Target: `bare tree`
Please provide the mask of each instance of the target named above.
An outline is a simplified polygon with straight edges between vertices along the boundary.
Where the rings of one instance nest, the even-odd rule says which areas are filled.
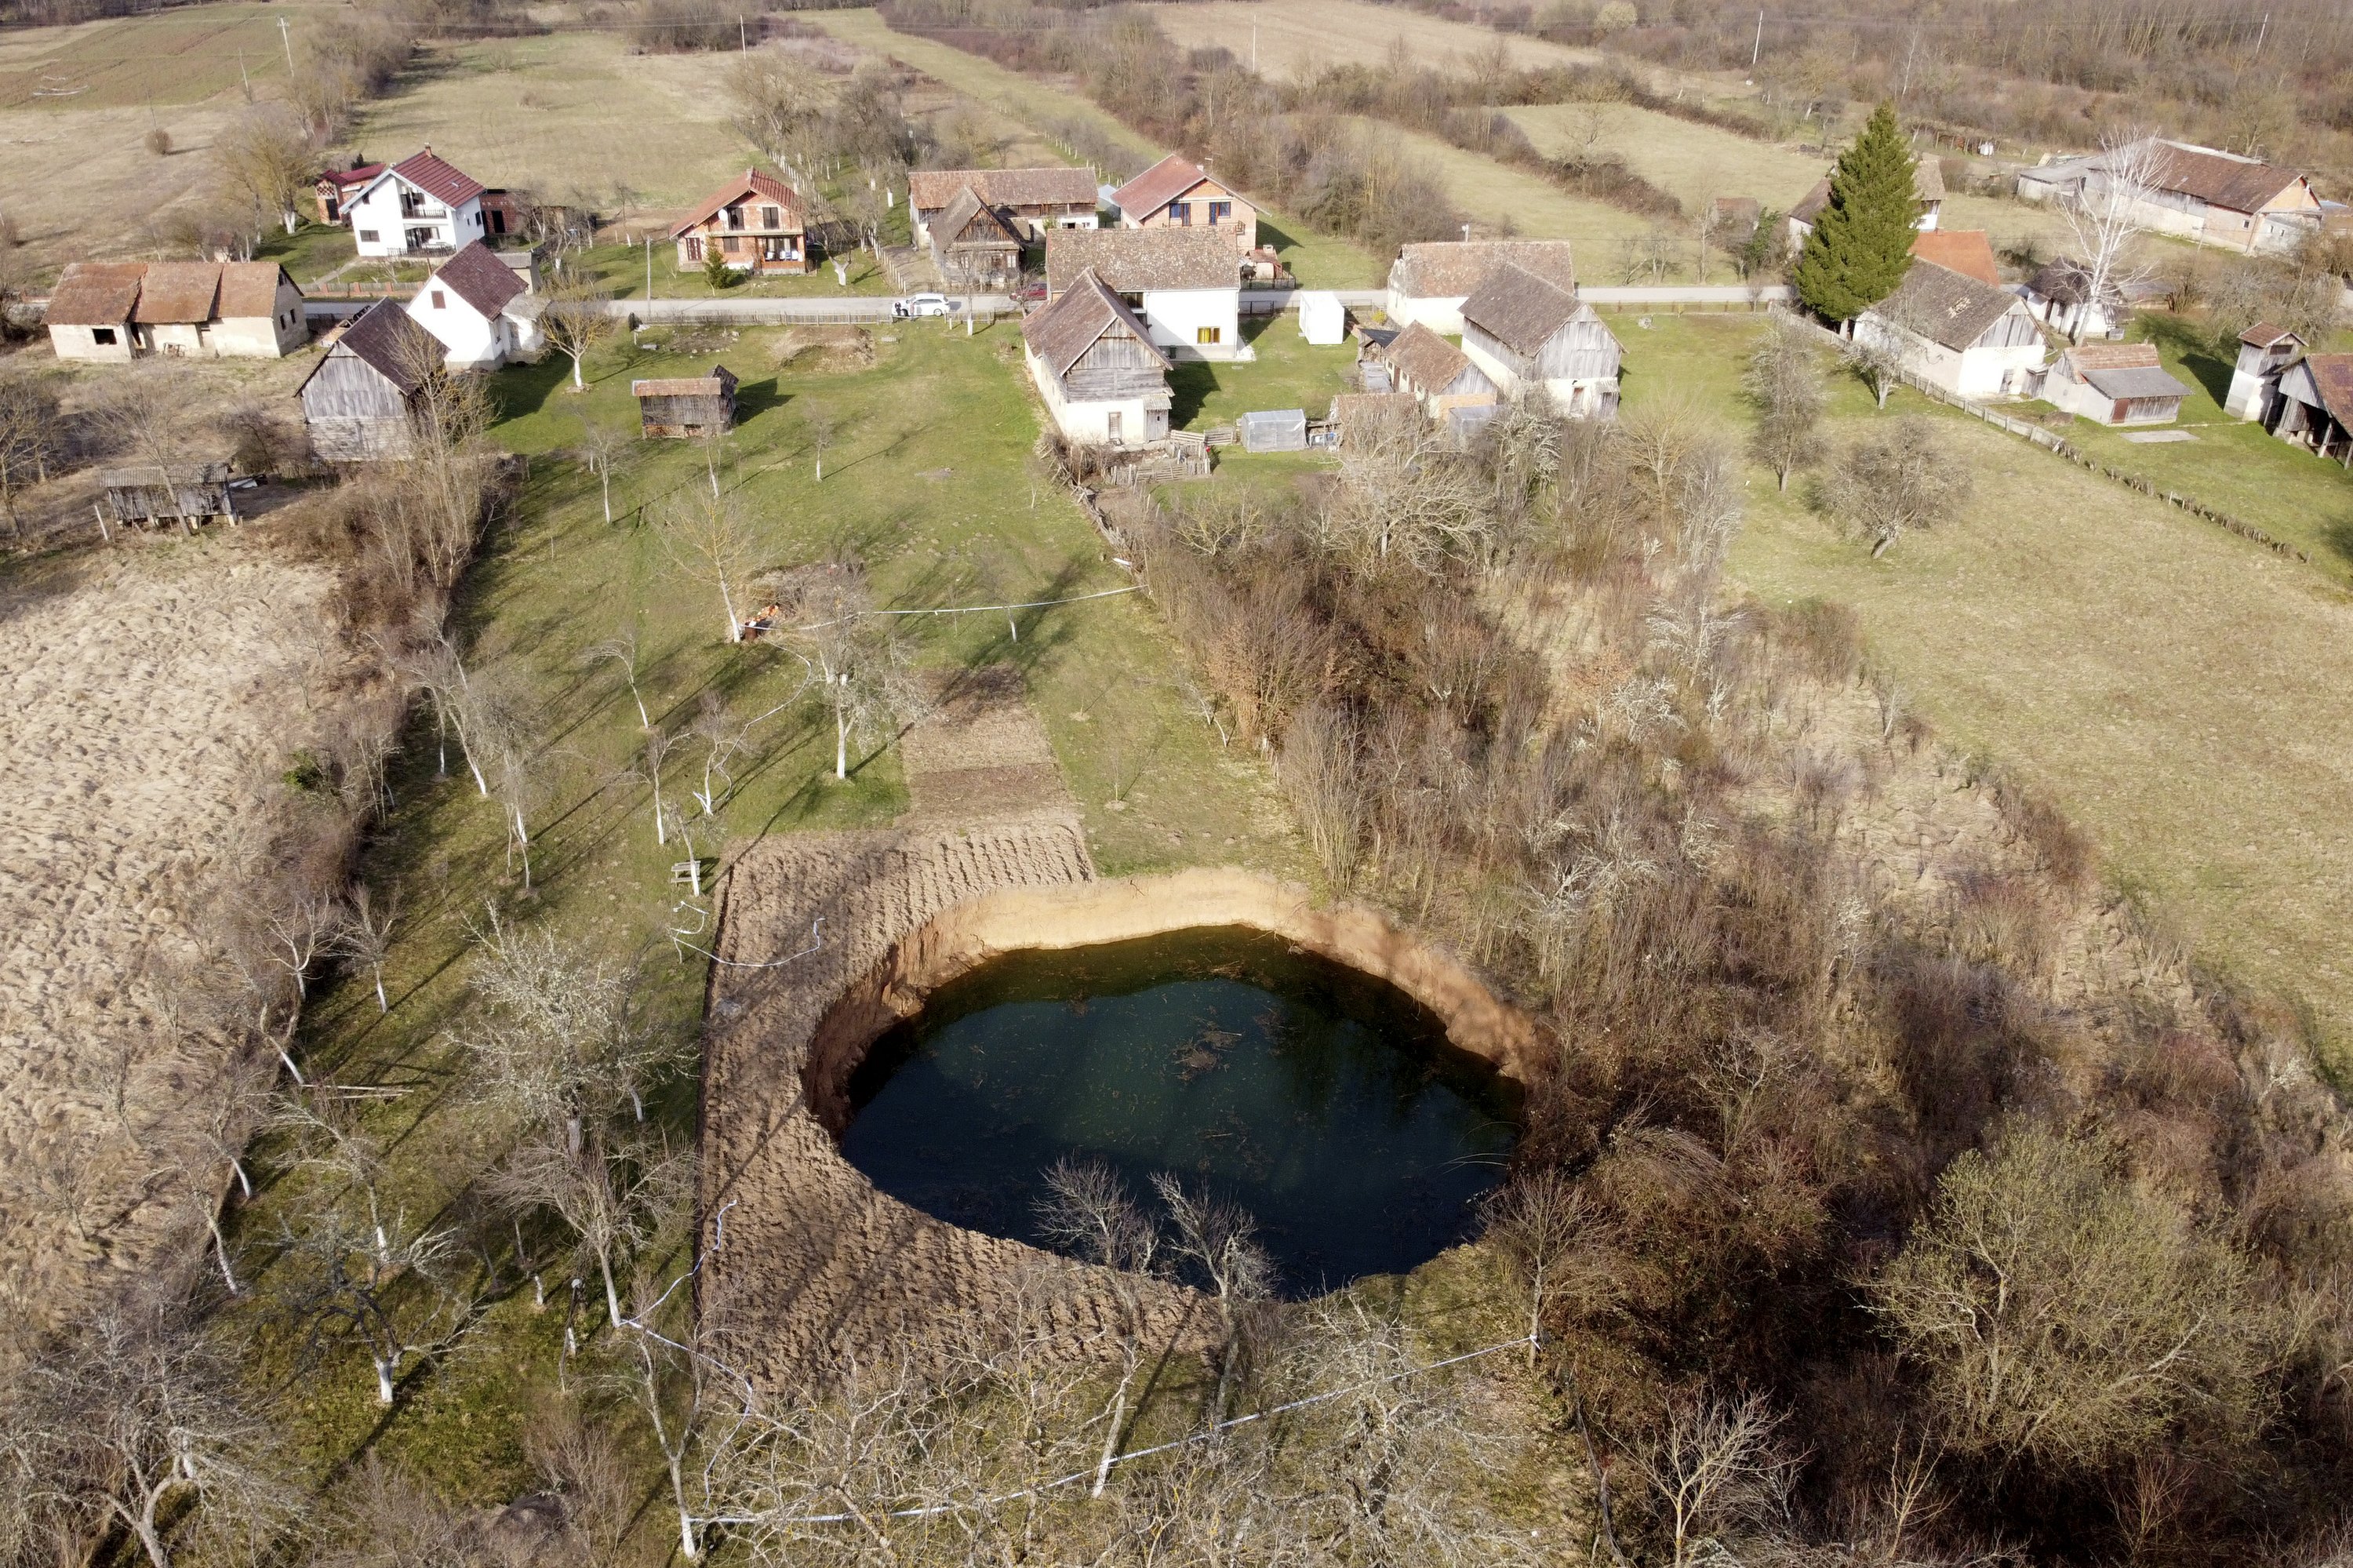
[[[714,488],[707,498],[697,489],[675,494],[653,510],[652,521],[669,556],[681,572],[717,590],[726,620],[728,641],[742,641],[744,621],[734,598],[746,585],[755,567],[757,544],[750,520],[733,500],[719,495]]]
[[[582,414],[583,434],[577,450],[584,466],[598,480],[604,520],[609,524],[613,520],[611,484],[617,467],[626,453],[634,450],[634,443],[628,431]]]
[[[1776,320],[1749,356],[1744,387],[1758,417],[1749,442],[1752,453],[1775,471],[1778,490],[1786,493],[1792,472],[1819,461],[1824,443],[1820,429],[1823,408],[1821,383],[1812,347],[1798,324]]]
[[[1454,453],[1443,435],[1412,409],[1403,409],[1355,425],[1340,451],[1339,480],[1318,524],[1325,546],[1368,570],[1395,563],[1428,573],[1448,560],[1472,562],[1484,556],[1493,522],[1486,491],[1475,466]]]
[[[802,405],[798,410],[811,446],[814,461],[814,482],[822,482],[824,455],[838,432],[838,422],[830,408],[822,404],[809,402]]]
[[[1219,1311],[1224,1338],[1219,1377],[1208,1412],[1211,1423],[1222,1420],[1240,1362],[1254,1308],[1271,1295],[1275,1280],[1274,1262],[1256,1238],[1256,1223],[1248,1211],[1203,1191],[1192,1192],[1173,1173],[1160,1172],[1153,1178],[1153,1187],[1167,1209],[1174,1230],[1172,1250],[1179,1257],[1192,1262],[1208,1280]]]
[[[1672,1398],[1661,1428],[1635,1449],[1635,1462],[1651,1488],[1671,1537],[1672,1568],[1734,1559],[1732,1535],[1764,1522],[1784,1499],[1797,1464],[1773,1440],[1780,1420],[1761,1393],[1729,1399],[1687,1393]]]
[[[726,87],[736,132],[765,157],[807,178],[814,166],[822,137],[822,115],[828,95],[814,73],[795,58],[765,48],[740,54],[727,74]]]
[[[1366,813],[1356,730],[1346,715],[1320,703],[1299,711],[1286,730],[1279,754],[1278,777],[1301,816],[1320,869],[1332,887],[1345,889],[1355,880]]]
[[[591,1124],[578,1147],[573,1147],[562,1125],[534,1127],[492,1173],[485,1185],[494,1197],[516,1209],[543,1209],[554,1214],[575,1235],[583,1254],[594,1260],[603,1285],[610,1326],[618,1329],[623,1321],[616,1266],[622,1267],[675,1211],[691,1180],[691,1160],[667,1152],[657,1140],[642,1138],[609,1138],[602,1124]]]
[[[549,344],[570,359],[572,366],[572,388],[576,393],[585,391],[584,358],[618,334],[621,323],[609,308],[609,296],[595,281],[579,280],[576,275],[550,291],[541,314],[541,328]]]
[[[213,154],[227,185],[250,204],[260,221],[280,221],[290,236],[301,225],[300,205],[318,173],[318,146],[297,116],[276,105],[259,105],[247,111],[214,137]]]
[[[702,1519],[712,1510],[713,1464],[728,1435],[723,1429],[727,1417],[743,1418],[755,1404],[750,1384],[725,1369],[721,1352],[725,1349],[719,1305],[706,1298],[699,1311],[689,1309],[674,1314],[687,1319],[660,1333],[652,1329],[654,1319],[681,1296],[675,1286],[642,1276],[635,1281],[629,1330],[617,1378],[628,1400],[645,1418],[663,1459],[678,1518],[680,1551],[691,1562],[702,1557]],[[713,1424],[722,1427],[713,1442]]]
[[[1914,415],[1899,420],[1885,432],[1860,440],[1841,458],[1825,485],[1825,498],[1833,514],[1873,541],[1873,556],[1882,556],[1906,533],[1931,526],[1950,517],[1967,500],[1972,488],[1968,470],[1945,449],[1929,420]]]
[[[47,482],[49,459],[55,454],[61,430],[58,398],[45,384],[28,376],[15,375],[0,379],[0,510],[5,512],[14,538],[21,542],[25,536],[19,511],[19,498],[29,484]]]
[[[923,704],[908,667],[908,652],[886,618],[876,613],[862,564],[846,557],[797,571],[780,584],[780,600],[786,620],[779,636],[802,660],[833,718],[837,742],[834,779],[846,781],[849,743],[913,718]]]
[[[611,637],[590,647],[580,657],[584,664],[612,662],[619,664],[629,694],[639,716],[641,733],[651,734],[653,727],[640,688],[644,662],[643,645],[636,624],[632,622],[624,625]]]
[[[2121,299],[2122,287],[2144,275],[2145,270],[2132,267],[2130,254],[2135,239],[2148,228],[2148,215],[2161,207],[2158,183],[2172,153],[2168,145],[2153,135],[2119,130],[2102,137],[2102,150],[2090,175],[2058,204],[2082,268],[2084,303],[2073,316],[2069,338],[2080,342],[2086,317],[2093,310],[2107,311],[2110,299]]]
[[[1097,1460],[1092,1495],[1102,1496],[1126,1426],[1134,1385],[1144,1361],[1149,1330],[1142,1289],[1158,1270],[1163,1239],[1157,1228],[1134,1201],[1118,1175],[1106,1164],[1064,1159],[1046,1173],[1047,1194],[1038,1204],[1039,1229],[1049,1242],[1103,1268],[1121,1311],[1121,1371],[1106,1414],[1106,1432]]]
[[[1883,409],[1894,387],[1901,383],[1903,367],[1901,356],[1894,343],[1883,337],[1858,338],[1852,339],[1843,354],[1850,369],[1873,396],[1875,408]]]
[[[368,968],[380,1014],[388,1012],[388,1002],[383,980],[383,966],[389,957],[393,934],[399,920],[399,898],[396,887],[380,900],[365,884],[355,884],[351,890],[345,915],[333,938],[332,950],[339,957]]]
[[[451,1232],[412,1224],[404,1209],[384,1209],[372,1191],[373,1223],[362,1224],[339,1202],[330,1201],[282,1224],[280,1240],[283,1261],[293,1265],[284,1289],[288,1311],[319,1350],[332,1340],[354,1344],[365,1353],[374,1371],[378,1404],[389,1407],[395,1401],[399,1379],[412,1358],[430,1357],[447,1349],[468,1326],[470,1304],[454,1287],[460,1250]]]

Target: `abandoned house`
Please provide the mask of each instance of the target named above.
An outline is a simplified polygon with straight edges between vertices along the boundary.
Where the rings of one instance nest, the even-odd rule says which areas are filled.
[[[1082,270],[1046,306],[1029,314],[1021,326],[1027,366],[1057,427],[1069,440],[1086,445],[1151,446],[1168,439],[1171,398],[1167,377],[1172,362],[1142,319],[1091,269]]]
[[[1098,196],[1092,173],[1087,168],[1048,167],[997,170],[932,170],[909,173],[908,195],[917,243],[930,245],[930,221],[952,204],[960,191],[969,188],[986,205],[1031,240],[1055,228],[1096,228],[1099,225]]]
[[[702,270],[712,253],[719,255],[729,269],[761,274],[803,274],[811,270],[802,201],[792,185],[754,168],[747,168],[744,175],[703,198],[686,219],[670,230],[681,270]]]
[[[733,425],[738,378],[723,366],[716,365],[703,376],[633,380],[630,389],[639,407],[641,434],[646,437],[688,439],[723,433]]]
[[[186,465],[169,471],[161,466],[148,465],[100,471],[106,509],[116,522],[143,527],[176,522],[184,532],[191,531],[193,524],[218,517],[237,521],[231,487],[231,465],[224,461]]]
[[[1465,353],[1419,322],[1408,326],[1377,352],[1388,368],[1393,390],[1412,396],[1429,418],[1454,423],[1464,409],[1493,409],[1499,402],[1499,387]]]
[[[1573,294],[1577,288],[1570,240],[1429,241],[1404,245],[1388,275],[1386,310],[1391,322],[1402,325],[1418,323],[1440,334],[1458,335],[1462,332],[1461,309],[1471,293],[1499,264],[1509,263]]]
[[[2121,337],[2132,314],[2120,289],[2111,280],[2094,291],[2090,270],[2083,262],[2062,257],[2039,268],[2026,285],[2022,295],[2031,313],[2045,325],[2073,339]]]
[[[1568,291],[1508,261],[1494,268],[1461,305],[1462,353],[1508,397],[1543,389],[1561,414],[1570,418],[1610,418],[1617,408],[1622,347],[1592,309]]]
[[[966,186],[933,217],[927,228],[929,249],[940,274],[951,286],[968,289],[998,289],[1018,281],[1021,272],[1023,238],[1009,221]]]
[[[2306,344],[2299,334],[2267,322],[2260,322],[2241,334],[2232,376],[2224,403],[2225,412],[2242,420],[2258,421],[2271,428],[2281,373],[2305,351]]]
[[[2003,290],[1932,262],[1915,261],[1894,293],[1857,316],[1852,324],[1856,343],[1894,355],[1904,369],[1957,397],[1985,397],[2026,392],[2048,358],[2044,338],[2023,301]]]
[[[336,334],[298,390],[312,450],[320,459],[336,463],[404,458],[411,451],[413,406],[426,381],[442,369],[443,346],[395,301],[383,300],[370,306]]]
[[[308,339],[301,293],[278,262],[179,262],[70,263],[53,291],[46,320],[54,351],[59,358],[120,363],[150,354],[174,357],[280,358]]]
[[[2044,379],[2042,397],[2055,406],[2100,424],[2115,426],[2170,423],[2179,418],[2181,404],[2191,389],[2163,369],[2154,344],[2104,344],[2077,345],[2063,352]]]
[[[2243,252],[2285,251],[2321,228],[2325,207],[2305,176],[2294,170],[2200,145],[2152,138],[2132,144],[2133,162],[2142,165],[2144,188],[2132,204],[2137,220],[2155,231]],[[2015,193],[2025,201],[2060,203],[2105,190],[2108,166],[2119,153],[2103,153],[2054,162],[2020,172]]]

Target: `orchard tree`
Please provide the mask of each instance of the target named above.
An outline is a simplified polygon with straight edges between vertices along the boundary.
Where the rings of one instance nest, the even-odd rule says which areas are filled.
[[[1840,158],[1831,177],[1829,199],[1806,238],[1794,272],[1799,299],[1818,314],[1832,322],[1846,323],[1894,291],[1909,270],[1921,206],[1915,183],[1915,160],[1891,104],[1881,103],[1856,141]]]
[[[1744,387],[1759,418],[1749,440],[1752,453],[1775,471],[1778,489],[1785,493],[1793,471],[1819,461],[1823,444],[1820,428],[1824,402],[1820,374],[1802,328],[1789,322],[1776,322],[1748,358]]]
[[[1938,440],[1927,420],[1910,416],[1850,449],[1830,475],[1824,495],[1832,513],[1873,541],[1873,557],[1882,556],[1907,533],[1930,527],[1948,517],[1969,495],[1972,482],[1967,467]]]

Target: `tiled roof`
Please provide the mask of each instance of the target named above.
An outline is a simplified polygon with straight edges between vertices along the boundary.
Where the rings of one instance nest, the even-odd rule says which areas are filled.
[[[368,164],[347,169],[331,169],[323,171],[319,177],[321,181],[346,189],[370,183],[385,170],[383,164]]]
[[[2267,322],[2260,322],[2240,334],[2240,342],[2256,346],[2268,348],[2284,340],[2302,341],[2299,335],[2289,330]]]
[[[487,187],[434,154],[428,144],[421,152],[392,166],[392,173],[448,206],[455,207],[481,195]]]
[[[944,207],[959,190],[968,185],[986,202],[1002,207],[1060,206],[1094,207],[1098,196],[1092,171],[1082,168],[1039,167],[1000,170],[930,170],[911,172],[908,176],[910,203],[922,212]]]
[[[1173,153],[1117,189],[1112,200],[1124,216],[1138,219],[1166,206],[1209,177],[1201,167]]]
[[[969,186],[961,188],[928,227],[934,239],[938,244],[965,243],[983,244],[991,242],[1020,244],[1020,236]],[[976,236],[966,234],[978,218],[984,232]]]
[[[755,198],[764,203],[781,206],[785,232],[800,232],[803,222],[800,196],[790,185],[754,168],[747,168],[744,176],[715,192],[695,206],[690,216],[670,229],[671,238],[678,238],[695,230],[727,207]]]
[[[2160,366],[2158,351],[2154,344],[2101,344],[2079,345],[2067,349],[2063,356],[2078,373],[2096,369],[2106,370],[2153,367]]]
[[[1461,313],[1466,326],[1474,326],[1520,355],[1535,355],[1551,337],[1577,316],[1581,307],[1577,297],[1509,262],[1496,266],[1465,301]]]
[[[1915,194],[1922,202],[1940,202],[1946,195],[1939,161],[1933,156],[1918,158],[1915,169]],[[1831,181],[1826,175],[1790,210],[1788,217],[1795,221],[1810,225],[1829,203]]]
[[[1406,244],[1389,271],[1389,286],[1408,298],[1460,298],[1469,296],[1499,263],[1510,263],[1563,290],[1576,290],[1572,242],[1563,239],[1424,242]]]
[[[281,280],[289,281],[280,264],[268,261],[226,263],[222,268],[216,313],[222,320],[270,317],[276,314],[278,290]]]
[[[1919,232],[1911,245],[1914,256],[1995,286],[2001,281],[1991,246],[1984,230],[1942,229]]]
[[[129,320],[136,304],[147,264],[140,262],[79,262],[69,264],[51,294],[45,319],[51,325],[119,326]]]
[[[2015,295],[1932,262],[1915,261],[1894,293],[1871,309],[1870,314],[1901,324],[1955,352],[1967,349],[2004,314],[2021,305]]]
[[[2340,424],[2353,429],[2353,354],[2309,355],[2304,362],[2328,411]]]
[[[527,291],[522,280],[493,253],[483,240],[476,239],[459,249],[433,274],[427,286],[441,285],[455,293],[485,320],[496,320],[510,302]]]
[[[650,397],[697,397],[733,396],[738,379],[723,366],[715,365],[708,374],[700,377],[652,378],[635,380],[631,383],[631,396],[640,399]]]
[[[1418,322],[1408,326],[1385,349],[1382,356],[1391,366],[1398,381],[1420,393],[1435,392],[1452,383],[1465,371],[1476,368],[1460,349]]]
[[[133,320],[145,324],[179,324],[206,323],[213,319],[222,268],[219,262],[169,261],[149,264],[141,286]]]
[[[334,354],[345,352],[371,366],[406,394],[414,391],[422,378],[420,372],[440,366],[447,355],[441,344],[396,301],[380,300],[351,322],[305,378],[305,384]]]
[[[2192,196],[2215,206],[2240,212],[2255,212],[2304,177],[2295,171],[2253,160],[2244,160],[2208,149],[2163,142],[2150,177],[2158,189]]]
[[[1064,375],[1113,323],[1123,323],[1159,360],[1165,371],[1169,363],[1166,353],[1151,343],[1147,329],[1090,268],[1080,272],[1048,305],[1031,313],[1022,323],[1024,344],[1059,377]]]
[[[1239,259],[1225,230],[1167,227],[1146,229],[1057,229],[1047,236],[1047,280],[1050,295],[1073,284],[1080,272],[1091,270],[1114,292],[1140,292],[1152,290],[1200,290],[1239,287]]]

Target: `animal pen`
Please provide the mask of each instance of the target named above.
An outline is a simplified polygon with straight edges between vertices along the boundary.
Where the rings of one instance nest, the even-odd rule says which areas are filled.
[[[632,393],[639,403],[642,436],[667,438],[691,438],[721,432],[732,428],[737,377],[722,366],[715,366],[705,376],[638,380],[632,383]]]
[[[156,465],[102,471],[100,478],[105,493],[104,506],[117,523],[151,526],[163,522],[177,522],[185,532],[193,532],[192,524],[217,517],[237,522],[230,485],[231,468],[227,462],[205,463],[176,474]]]

